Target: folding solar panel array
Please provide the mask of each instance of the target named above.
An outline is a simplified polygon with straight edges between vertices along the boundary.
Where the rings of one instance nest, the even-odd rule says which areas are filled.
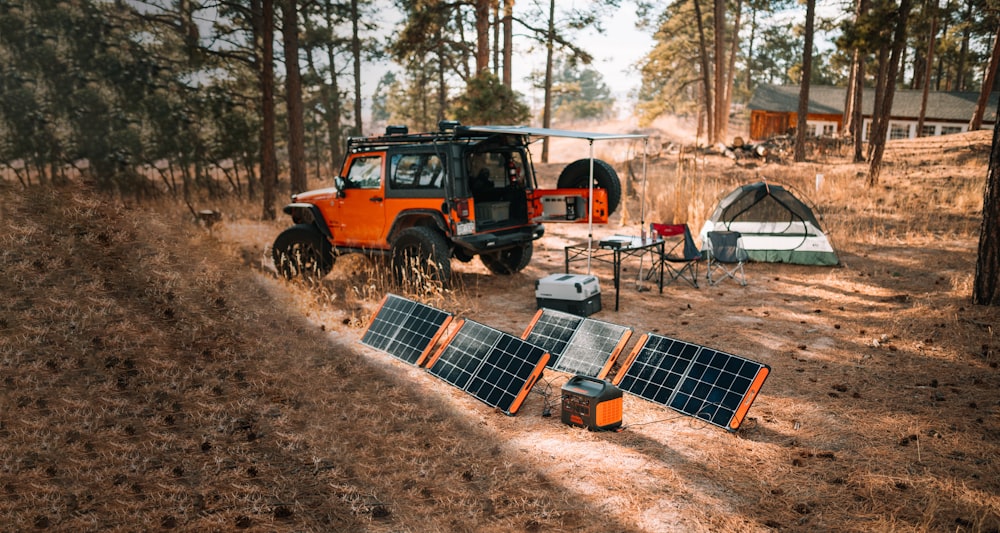
[[[509,415],[515,414],[544,369],[549,357],[548,351],[506,333],[469,320],[462,320],[452,323],[452,314],[390,293],[383,299],[361,340],[362,344],[380,350],[409,363],[426,367],[430,373]],[[437,344],[451,323],[454,327],[438,349]]]
[[[522,336],[526,341],[548,350],[552,356],[548,366],[553,369],[573,374],[604,379],[610,371],[632,333],[630,328],[555,310],[543,308],[537,312]]]
[[[388,294],[381,303],[361,341],[365,345],[385,352],[409,363],[420,366],[429,356],[437,340],[453,317],[450,313],[392,294]]]
[[[654,334],[647,334],[641,338],[622,366],[614,381],[622,390],[697,418],[731,431],[737,431],[770,371],[770,367],[741,357],[698,345]]]
[[[450,313],[391,294],[382,301],[360,342],[414,365],[426,367],[429,373],[509,415],[516,413],[547,365],[555,370],[603,380],[614,366],[632,333],[630,328],[550,309],[539,309],[520,338],[471,320],[454,320]],[[714,349],[648,332],[641,337],[621,366],[613,381],[622,391],[668,407],[730,431],[738,429],[770,371],[767,365]]]
[[[509,334],[470,320],[459,320],[455,330],[442,347],[428,362],[428,372],[509,415],[514,415],[541,374],[550,355],[541,348]]]

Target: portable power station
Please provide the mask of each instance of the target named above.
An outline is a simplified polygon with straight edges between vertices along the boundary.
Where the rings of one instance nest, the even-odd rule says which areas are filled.
[[[562,404],[561,421],[566,424],[579,427],[585,427],[590,430],[610,430],[618,428],[622,425],[622,392],[619,388],[604,380],[582,375],[576,375],[568,380],[562,387],[561,406]]]

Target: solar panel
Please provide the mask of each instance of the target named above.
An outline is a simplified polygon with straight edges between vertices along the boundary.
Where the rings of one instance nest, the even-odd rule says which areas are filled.
[[[525,340],[550,352],[551,356],[548,366],[559,371],[603,379],[607,375],[632,333],[631,328],[544,308],[537,312],[522,336]]]
[[[639,341],[614,379],[614,383],[624,391],[663,405],[731,431],[737,431],[770,371],[770,367],[741,357],[698,345],[654,334],[646,334]]]
[[[551,367],[564,351],[576,330],[584,318],[580,316],[545,308],[538,310],[522,336],[527,341],[549,351],[551,355],[549,366]]]
[[[458,320],[454,330],[438,351],[429,361],[427,367],[429,372],[491,406],[499,409],[506,414],[514,415],[541,374],[549,358],[549,354],[541,348],[511,335],[470,320]]]
[[[450,313],[389,293],[381,303],[360,343],[385,352],[409,363],[420,366],[428,357],[438,338],[452,318]]]

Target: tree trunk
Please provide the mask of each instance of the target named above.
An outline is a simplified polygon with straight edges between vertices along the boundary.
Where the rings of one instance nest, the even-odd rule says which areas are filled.
[[[725,67],[725,28],[726,0],[714,0],[713,7],[714,39],[714,87],[715,125],[712,144],[723,143],[727,134],[728,118],[728,110],[725,106],[725,82],[726,78]]]
[[[853,112],[856,105],[856,94],[854,90],[857,77],[862,74],[861,69],[861,53],[858,48],[854,48],[851,53],[851,65],[849,69],[848,81],[846,86],[847,90],[845,94],[844,112],[842,116],[842,132],[853,132],[854,113]]]
[[[705,35],[699,0],[692,0],[694,6],[696,22],[699,38],[699,51],[702,73],[703,90],[704,92],[703,97],[705,112],[705,128],[706,138],[710,143],[715,138],[713,94],[711,80],[711,72],[708,57],[708,52]]]
[[[860,151],[860,143],[858,139],[861,132],[861,127],[855,128],[861,114],[855,114],[855,108],[861,106],[860,97],[861,93],[859,83],[863,84],[864,72],[861,49],[856,46],[852,51],[851,63],[843,116],[843,132],[847,132],[854,137],[856,149]],[[855,11],[855,24],[859,23],[862,17],[867,11],[868,0],[857,0]],[[860,158],[857,151],[855,162],[859,162],[856,158]]]
[[[797,113],[796,137],[794,149],[794,162],[805,162],[805,146],[811,75],[813,41],[814,37],[815,0],[807,0],[803,56],[800,91]]]
[[[439,47],[438,51],[437,72],[437,83],[438,87],[437,104],[437,114],[436,116],[438,123],[445,118],[444,114],[447,106],[448,93],[446,79],[446,59],[443,52]],[[440,39],[440,28],[438,34]]]
[[[748,64],[746,70],[746,90],[751,91],[754,86],[753,81],[753,56],[755,40],[755,36],[757,25],[757,14],[758,10],[752,1],[750,4],[751,14],[751,18],[750,33],[747,46],[747,52]]]
[[[868,174],[868,186],[874,186],[878,184],[889,125],[891,115],[895,89],[895,84],[900,64],[900,60],[906,41],[906,26],[911,4],[911,0],[901,0],[899,6],[885,86],[884,95],[881,106],[884,120],[879,121],[879,127],[877,131],[873,131],[871,142],[873,146],[873,151]]]
[[[935,68],[936,70],[935,83],[934,90],[939,91],[943,89],[947,90],[949,87],[948,74],[945,73],[944,66],[944,60],[939,53],[937,64]],[[950,17],[945,16],[941,20],[941,27],[939,33],[943,35],[948,35],[949,31],[949,25]]]
[[[504,0],[503,35],[503,68],[502,79],[503,85],[509,88],[512,87],[512,62],[513,8],[515,0]]]
[[[362,103],[361,84],[361,42],[359,34],[359,21],[360,17],[358,4],[358,0],[351,0],[351,10],[352,28],[351,49],[353,62],[354,78],[354,135],[359,136],[363,135]],[[333,63],[331,62],[330,68],[333,69]],[[335,98],[339,96],[335,94]]]
[[[308,190],[305,163],[305,149],[302,87],[298,56],[298,16],[297,0],[284,0],[282,30],[285,57],[286,81],[286,99],[288,127],[288,151],[291,193],[296,193]]]
[[[998,27],[994,40],[993,48],[990,61],[985,73],[976,108],[969,125],[969,130],[973,131],[981,129],[986,108],[988,104],[990,94],[996,80],[998,65],[1000,62],[1000,27]]]
[[[1000,119],[994,125],[992,148],[984,193],[983,212],[973,290],[973,303],[981,305],[1000,305]]]
[[[476,69],[476,75],[489,69],[489,16],[490,0],[475,0],[476,51],[475,55]]]
[[[551,115],[553,64],[553,50],[555,31],[554,22],[555,0],[550,0],[549,12],[548,29],[546,40],[546,48],[547,52],[545,69],[544,90],[543,119],[543,127],[548,129],[551,125]],[[541,159],[542,163],[548,163],[549,137],[545,136],[543,140]]]
[[[275,126],[273,54],[274,26],[274,9],[273,0],[261,0],[258,18],[258,49],[260,53],[260,63],[258,67],[262,120],[260,136],[261,177],[263,197],[262,216],[263,220],[273,220],[277,217],[275,208],[277,179],[277,168],[275,148]]]
[[[246,169],[247,175],[247,198],[254,201],[257,197],[257,193],[259,188],[259,178],[255,172],[255,164],[256,160],[251,153],[244,153],[241,161]]]
[[[854,85],[850,88],[854,95],[854,106],[851,111],[852,116],[851,123],[851,134],[854,139],[854,162],[859,163],[865,160],[864,151],[865,138],[864,134],[865,126],[864,112],[865,72],[864,62],[859,49],[855,49],[857,56],[857,73],[854,77]],[[868,13],[869,0],[858,0],[858,10],[857,15],[858,19]]]
[[[934,56],[937,31],[938,17],[938,7],[937,0],[933,0],[927,4],[932,8],[932,16],[930,33],[928,42],[923,75],[921,104],[917,126],[917,136],[922,138],[924,124],[926,117],[927,102],[929,94],[929,87],[931,68]]]
[[[499,12],[499,0],[491,0],[490,12],[491,12],[493,42],[492,51],[492,72],[497,79],[500,79],[501,74],[500,69],[500,63],[501,43],[500,38],[501,26]]]
[[[854,107],[852,111],[853,116],[851,133],[853,137],[854,153],[853,162],[858,163],[864,161],[863,147],[865,141],[864,137],[863,108],[862,109],[864,88],[863,67],[859,72],[851,89],[854,93]]]
[[[343,109],[341,103],[338,74],[335,61],[336,57],[335,45],[331,42],[326,44],[326,51],[330,81],[329,85],[325,84],[322,90],[325,99],[329,104],[326,115],[326,125],[330,147],[330,169],[332,175],[336,175],[339,171],[344,156],[341,151],[342,144],[341,139],[341,129],[340,122]],[[327,2],[325,6],[327,27],[333,27],[335,18],[332,2]]]
[[[889,113],[884,111],[881,107],[884,101],[884,97],[888,75],[889,57],[889,45],[886,43],[882,43],[879,48],[877,63],[878,66],[874,91],[872,114],[868,137],[868,150],[867,159],[871,159],[874,148],[875,139],[874,132],[881,129],[881,123],[888,120]]]
[[[722,134],[724,142],[727,136],[729,112],[731,106],[734,89],[735,79],[735,65],[738,49],[742,10],[742,0],[736,0],[731,44],[726,71],[725,96],[723,100],[725,127]]]
[[[968,82],[965,74],[969,48],[970,38],[971,24],[962,24],[962,37],[956,67],[956,77],[954,90],[959,91],[965,91],[967,87]],[[971,21],[973,16],[973,0],[966,0],[966,9],[963,20],[966,21]]]

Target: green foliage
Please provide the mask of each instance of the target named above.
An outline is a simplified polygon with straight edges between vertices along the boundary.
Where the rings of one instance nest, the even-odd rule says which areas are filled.
[[[407,68],[402,81],[394,77],[382,79],[387,85],[380,85],[379,99],[382,103],[381,116],[388,116],[387,123],[408,125],[412,130],[429,131],[435,128],[438,121],[445,116],[439,99],[433,96],[442,89],[438,78],[432,70],[420,64],[412,64]]]
[[[562,120],[603,119],[612,115],[615,101],[611,94],[610,88],[605,84],[600,73],[593,68],[579,68],[571,62],[557,61],[554,66],[553,93],[553,115]]]
[[[138,172],[148,165],[181,169],[186,184],[198,186],[199,169],[230,158],[252,172],[259,157],[260,99],[256,1],[230,0],[209,4],[201,0],[147,0],[121,3],[104,0],[3,0],[0,20],[0,166],[15,166],[38,180],[59,180],[63,169],[87,161],[96,184],[109,190],[142,191],[151,185]],[[475,13],[469,1],[399,0],[389,4],[360,0],[361,13],[355,16],[346,2],[323,0],[303,4],[302,52],[312,112],[315,157],[335,160],[335,146],[362,95],[355,91],[354,53],[365,62],[378,56],[371,28],[382,19],[375,9],[398,9],[405,18],[386,48],[403,70],[381,81],[371,102],[375,121],[404,123],[415,129],[430,129],[450,115],[470,123],[525,122],[529,112],[520,97],[488,74],[473,75]],[[915,5],[904,71],[914,77],[928,41],[932,16],[937,15],[938,31],[930,88],[942,90],[978,90],[999,18],[996,0],[942,0]],[[639,67],[642,77],[637,110],[644,122],[664,113],[694,114],[704,99],[693,0],[673,0],[666,4],[642,0],[636,4],[646,23],[656,29],[655,44]],[[743,0],[733,103],[747,99],[757,82],[798,83],[802,40],[793,23],[799,19],[780,12],[794,4],[789,0]],[[556,66],[552,89],[554,116],[563,120],[606,117],[614,105],[608,90],[596,72],[579,66],[589,60],[585,43],[571,38],[575,29],[597,27],[617,13],[618,1],[594,0],[581,8],[558,7],[552,45],[567,63]],[[856,22],[846,3],[835,51],[814,56],[813,84],[843,84],[853,48],[861,49],[871,80],[875,52],[887,40],[897,6],[893,0],[872,0],[872,11]],[[537,44],[548,40],[548,3],[518,4],[516,39]],[[712,11],[709,2],[701,0],[707,42],[712,43]],[[360,49],[354,50],[351,32],[354,22],[360,23]],[[729,25],[737,2],[729,1]]]
[[[392,72],[387,72],[380,80],[374,91],[371,108],[372,120],[377,123],[388,123],[392,117],[389,108],[389,101],[390,95],[388,94],[397,84],[396,75]]]
[[[434,0],[399,0],[399,4],[405,11],[405,21],[403,27],[395,36],[390,44],[390,53],[394,59],[408,68],[413,64],[424,65],[435,63],[447,69],[449,76],[456,75],[463,79],[468,79],[473,75],[469,66],[474,57],[475,51],[470,39],[474,40],[474,23],[469,2],[446,2]]]
[[[19,159],[35,164],[40,179],[45,176],[43,166],[57,167],[85,158],[100,172],[98,184],[130,190],[133,184],[128,183],[128,167],[142,152],[137,116],[141,111],[142,95],[152,73],[149,57],[129,39],[125,22],[114,18],[104,5],[92,2],[62,3],[38,1],[21,4],[0,12],[0,50],[12,74],[4,77],[4,93],[12,95],[0,109],[0,119],[10,131],[24,132],[19,141],[4,144],[3,161]]]
[[[788,27],[774,26],[762,28],[759,45],[752,61],[755,67],[755,79],[760,83],[767,83],[790,84],[798,83],[800,76],[802,50],[804,45],[802,36],[788,31]],[[815,65],[813,70],[818,70]]]
[[[642,82],[639,94],[638,110],[641,122],[646,123],[663,114],[683,115],[694,112],[700,101],[701,70],[699,60],[698,38],[693,5],[690,0],[676,0],[669,5],[659,18],[659,24],[654,36],[654,47],[646,56],[640,67]]]
[[[527,121],[530,115],[529,108],[519,100],[518,95],[505,85],[494,75],[488,72],[482,72],[477,76],[470,80],[464,93],[455,99],[453,109],[454,117],[461,122],[469,124],[518,124]]]

